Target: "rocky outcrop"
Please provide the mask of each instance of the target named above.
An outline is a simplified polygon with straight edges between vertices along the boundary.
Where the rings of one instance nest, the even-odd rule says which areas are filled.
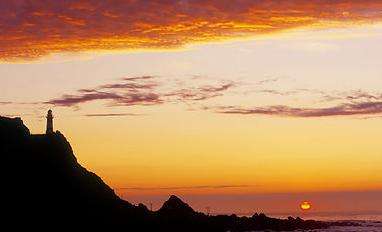
[[[181,199],[174,195],[171,195],[170,197],[162,206],[158,211],[159,214],[170,215],[193,215],[196,213],[195,212],[188,204],[184,203]]]

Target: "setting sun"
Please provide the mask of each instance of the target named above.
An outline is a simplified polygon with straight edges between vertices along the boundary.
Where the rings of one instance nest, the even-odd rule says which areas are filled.
[[[301,203],[300,208],[303,210],[310,210],[311,209],[311,205],[310,202],[305,201]]]

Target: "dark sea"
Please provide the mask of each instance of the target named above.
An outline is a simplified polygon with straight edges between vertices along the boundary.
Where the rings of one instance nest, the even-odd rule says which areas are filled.
[[[322,221],[341,221],[354,222],[360,225],[358,226],[342,226],[327,228],[329,229],[310,230],[308,231],[315,232],[382,232],[382,213],[372,214],[336,214],[330,213],[332,214],[321,214],[300,216],[304,219],[310,219]],[[278,218],[285,218],[288,216],[281,214],[275,214],[270,216]],[[301,229],[296,231],[302,231]]]
[[[320,232],[382,232],[382,222],[380,221],[367,221],[361,220],[363,221],[354,220],[352,221],[361,225],[357,226],[346,226],[332,227],[327,229],[315,230],[311,230],[309,231]]]

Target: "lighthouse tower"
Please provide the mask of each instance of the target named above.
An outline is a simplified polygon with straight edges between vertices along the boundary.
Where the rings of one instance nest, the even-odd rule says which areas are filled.
[[[53,128],[53,119],[52,110],[49,110],[46,117],[47,119],[46,134],[50,134],[54,133]]]

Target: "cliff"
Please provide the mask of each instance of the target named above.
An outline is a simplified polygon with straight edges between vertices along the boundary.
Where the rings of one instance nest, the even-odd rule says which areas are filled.
[[[118,197],[111,188],[107,185],[95,174],[86,170],[77,162],[70,145],[64,136],[59,132],[47,135],[31,135],[28,129],[24,125],[21,119],[13,119],[0,117],[0,152],[2,159],[2,174],[5,186],[2,195],[2,210],[6,213],[8,222],[12,221],[15,226],[22,225],[18,221],[26,222],[31,226],[42,226],[59,225],[63,226],[74,225],[81,225],[88,227],[124,226],[128,221],[139,222],[149,215],[148,211],[141,207],[136,207]]]
[[[103,229],[107,231],[118,229],[130,231],[246,231],[263,229],[286,230],[323,228],[330,225],[327,223],[290,218],[285,220],[270,218],[262,214],[251,217],[238,217],[234,215],[209,216],[195,211],[178,197],[172,196],[163,205],[160,210],[154,212],[150,211],[142,204],[135,206],[119,198],[110,187],[103,182],[100,177],[84,168],[78,163],[69,143],[61,133],[57,132],[47,135],[31,135],[28,129],[19,118],[15,119],[0,117],[0,144],[2,187],[1,199],[2,227],[10,226],[15,230],[23,228],[54,231],[63,229],[72,230],[84,229],[89,230],[96,230]]]

